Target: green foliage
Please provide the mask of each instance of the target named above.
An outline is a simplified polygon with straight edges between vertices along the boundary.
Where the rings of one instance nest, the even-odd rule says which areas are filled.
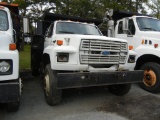
[[[151,9],[151,13],[150,14],[154,16],[159,19],[160,19],[160,0],[151,0],[151,2],[147,3],[147,6]]]
[[[107,9],[121,10],[133,12],[142,12],[144,13],[145,11],[143,6],[142,3],[145,3],[149,0],[135,0],[137,1],[129,0],[60,0],[62,1],[57,0],[55,1],[56,9],[56,13],[58,13],[68,15],[78,16],[82,17],[97,18],[101,19]]]
[[[30,69],[30,58],[31,60],[30,53],[30,49],[31,51],[30,45],[25,45],[24,47],[24,51],[20,51],[20,69]]]
[[[60,14],[75,16],[81,17],[90,18],[102,19],[107,9],[121,10],[133,12],[137,12],[146,13],[146,12],[143,5],[145,2],[147,5],[148,0],[28,0],[29,2],[25,2],[26,0],[14,0],[13,3],[15,3],[19,4],[22,16],[28,16],[31,18],[32,22],[35,22],[39,20],[42,16],[45,11],[47,11],[47,9],[51,8],[55,9],[51,12],[54,12]],[[2,0],[5,1],[7,0]]]

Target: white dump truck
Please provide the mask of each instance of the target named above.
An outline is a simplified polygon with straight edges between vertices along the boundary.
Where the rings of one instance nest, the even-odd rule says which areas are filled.
[[[10,112],[18,110],[19,106],[21,91],[21,80],[19,76],[19,53],[17,49],[16,44],[18,43],[19,37],[17,37],[18,31],[17,27],[16,29],[15,27],[15,23],[11,20],[18,18],[16,19],[19,20],[18,15],[18,5],[16,4],[7,4],[3,2],[0,2],[0,103],[5,103],[6,105],[6,110]],[[14,11],[14,16],[13,14]]]
[[[128,93],[131,87],[131,83],[143,82],[143,70],[134,71],[136,54],[134,51],[128,49],[128,44],[126,40],[116,38],[112,38],[103,36],[101,32],[95,24],[100,24],[100,21],[93,19],[88,19],[82,18],[51,13],[47,12],[44,15],[42,20],[37,23],[37,30],[33,37],[31,45],[31,64],[32,74],[35,75],[41,74],[44,79],[44,91],[46,100],[49,105],[55,105],[61,102],[62,92],[63,89],[96,86],[107,86],[109,91],[119,96],[124,95]]]
[[[108,27],[106,29],[109,37],[110,36],[116,38],[124,39],[128,41],[128,45],[133,47],[130,48],[135,51],[137,53],[135,70],[144,70],[144,77],[143,82],[140,86],[147,91],[154,93],[160,92],[160,46],[159,48],[160,40],[159,36],[160,32],[160,20],[157,19],[149,16],[140,14],[139,13],[135,13],[120,11],[116,11],[110,10],[105,13],[104,21],[103,23],[107,22],[108,23]]]

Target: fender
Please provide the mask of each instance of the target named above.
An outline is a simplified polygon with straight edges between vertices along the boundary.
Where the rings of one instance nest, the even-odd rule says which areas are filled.
[[[77,50],[80,50],[72,46],[49,46],[45,48],[43,54],[48,54],[49,56],[50,61],[53,61],[49,63],[51,64],[51,67],[52,69],[59,70],[87,70],[88,66],[89,65],[80,65],[79,62],[80,64],[79,59],[79,51]],[[69,61],[64,63],[65,62],[57,62],[57,53],[69,53]]]
[[[143,55],[148,54],[154,55],[158,57],[160,56],[160,48],[154,48],[154,46],[144,45],[142,45],[140,46],[135,49],[135,51],[137,54],[137,59]]]

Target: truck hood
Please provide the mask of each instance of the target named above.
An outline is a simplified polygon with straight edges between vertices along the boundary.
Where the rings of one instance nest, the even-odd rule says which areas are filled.
[[[140,33],[142,37],[143,36],[144,38],[148,37],[146,38],[155,39],[160,39],[160,32],[152,31],[144,31],[146,32],[142,32]]]
[[[9,44],[13,42],[12,39],[12,37],[8,34],[7,34],[4,32],[0,32],[0,49],[8,49],[9,48]]]
[[[108,37],[104,36],[88,35],[78,35],[68,34],[62,35],[62,34],[60,35],[55,35],[55,38],[54,38],[52,43],[56,43],[54,41],[57,40],[63,40],[63,46],[69,47],[73,47],[73,49],[76,49],[78,51],[82,40],[92,40],[103,41],[107,41],[122,42],[128,44],[126,40],[122,39]],[[58,46],[56,44],[54,45]]]
[[[61,37],[64,38],[77,38],[77,40],[80,39],[78,40],[85,39],[91,39],[104,40],[110,40],[124,42],[128,42],[126,40],[117,38],[108,37],[104,36],[90,35],[80,35],[70,34],[66,34],[64,35],[57,35],[56,39],[57,38]]]

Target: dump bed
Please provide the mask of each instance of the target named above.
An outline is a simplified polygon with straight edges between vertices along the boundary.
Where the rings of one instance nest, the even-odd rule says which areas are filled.
[[[6,2],[0,2],[0,6],[4,6],[8,8],[11,12],[17,15],[19,15],[19,13],[18,4],[10,4]]]
[[[130,17],[134,15],[139,16],[148,16],[146,15],[135,12],[130,12],[122,11],[116,10],[118,11],[114,11],[113,14],[112,18],[115,22],[116,21],[123,18],[128,17]]]

